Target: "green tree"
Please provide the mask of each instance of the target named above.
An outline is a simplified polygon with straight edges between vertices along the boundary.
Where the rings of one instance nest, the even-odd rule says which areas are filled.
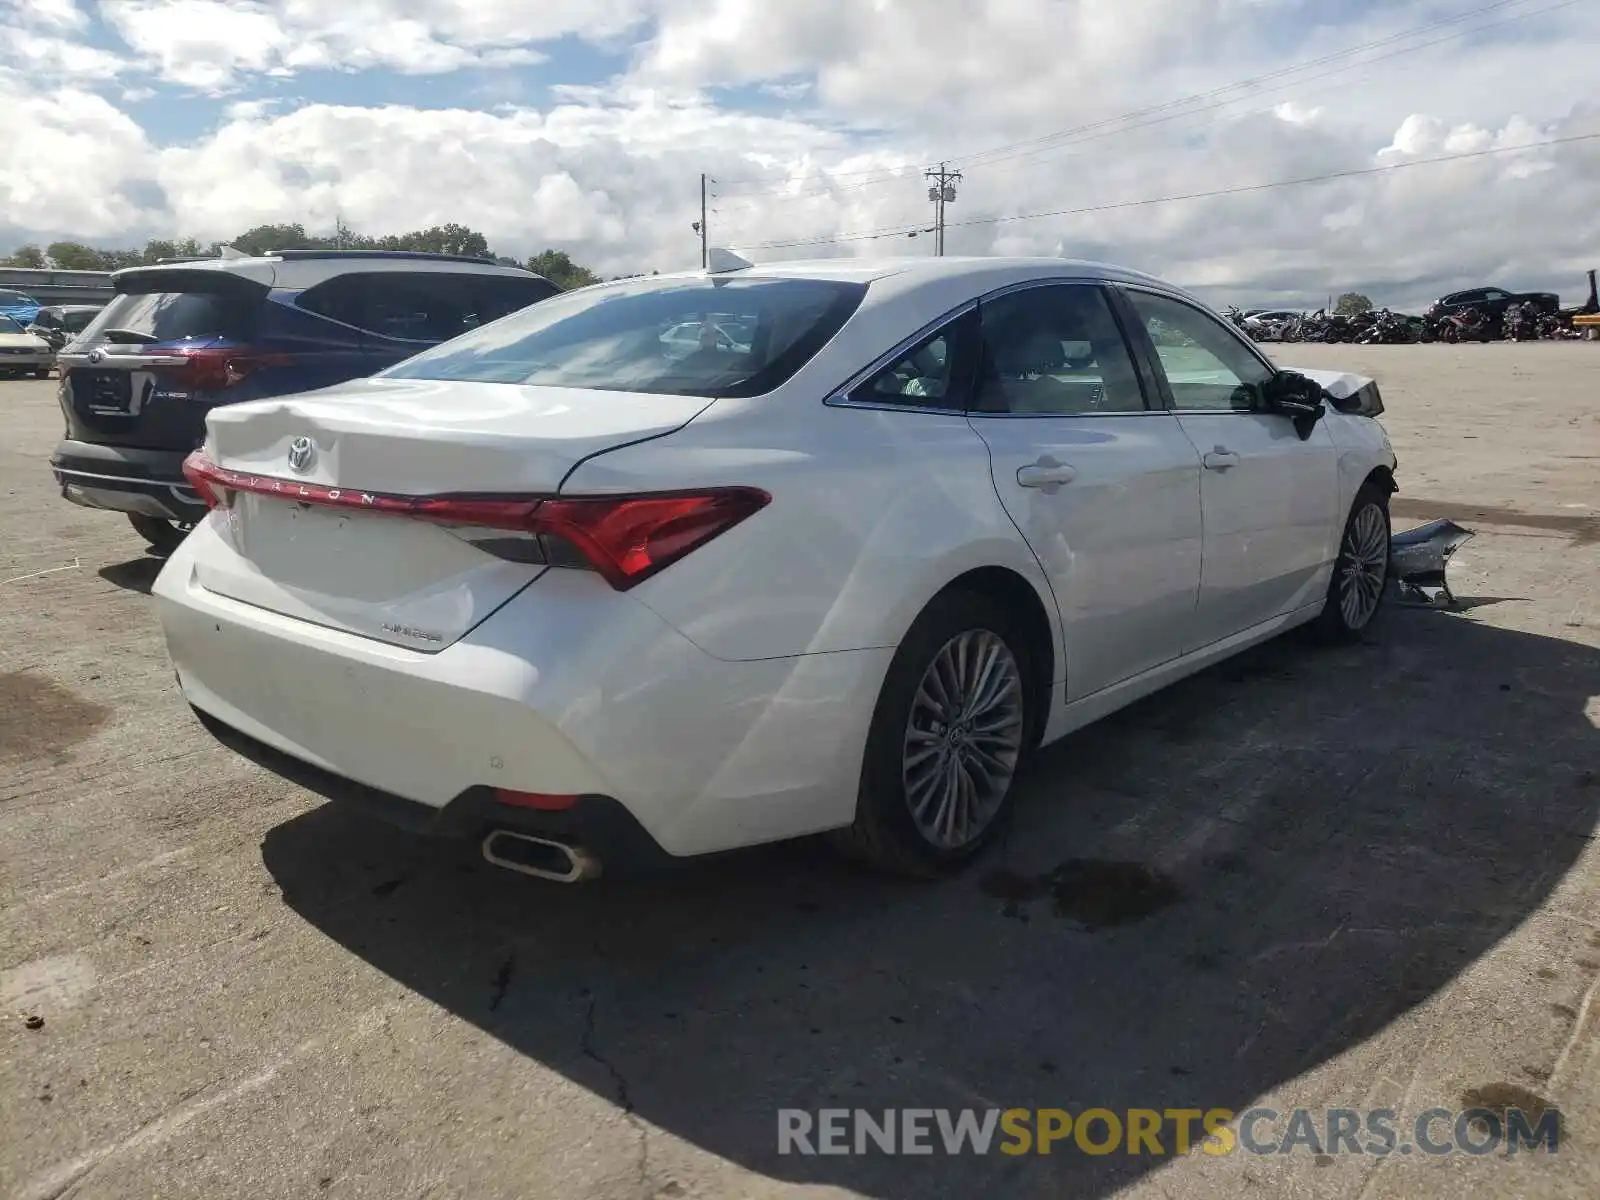
[[[34,269],[44,269],[46,265],[45,254],[37,244],[28,244],[20,247],[11,254],[5,261],[6,265],[19,268]]]
[[[108,269],[104,252],[84,244],[70,241],[61,241],[49,245],[46,249],[45,253],[58,269],[67,270],[102,271]]]
[[[1336,302],[1334,310],[1335,314],[1354,317],[1371,311],[1374,306],[1371,300],[1363,294],[1355,292],[1348,292],[1341,295]]]
[[[551,249],[547,249],[527,259],[526,269],[540,275],[565,290],[592,285],[601,281],[599,276],[589,269],[573,262],[566,252]]]
[[[334,238],[309,235],[302,224],[266,224],[251,228],[226,242],[246,255],[260,255],[274,250],[293,249],[325,249],[334,247]]]
[[[492,261],[494,257],[483,234],[457,223],[449,223],[396,235],[388,235],[377,239],[375,248],[477,257]]]
[[[139,262],[145,264],[153,264],[165,259],[176,259],[197,258],[205,256],[207,252],[198,240],[191,237],[176,240],[156,239],[148,241],[138,257]]]

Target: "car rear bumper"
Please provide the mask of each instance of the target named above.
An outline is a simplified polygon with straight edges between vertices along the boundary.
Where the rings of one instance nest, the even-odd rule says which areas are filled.
[[[157,610],[184,695],[218,735],[239,735],[278,755],[252,756],[288,778],[309,769],[322,794],[365,798],[392,819],[430,832],[475,832],[503,808],[492,802],[492,788],[580,797],[565,813],[507,812],[504,827],[624,841],[679,858],[817,832],[852,821],[868,723],[892,650],[871,650],[736,663],[712,658],[639,603],[584,572],[553,570],[520,592],[458,642],[431,654],[307,623],[206,591],[195,580],[194,561],[215,537],[209,519],[170,558],[153,587]],[[643,837],[614,831],[637,826]]]
[[[53,473],[65,499],[87,507],[137,514],[184,523],[196,522],[205,514],[205,506],[183,475],[181,467],[187,452],[113,446],[68,439],[59,443],[50,463]]]

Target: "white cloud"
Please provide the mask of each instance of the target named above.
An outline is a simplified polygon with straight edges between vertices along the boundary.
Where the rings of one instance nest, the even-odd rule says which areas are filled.
[[[74,0],[12,0],[16,11],[13,19],[24,23],[50,27],[60,30],[80,30],[88,25],[87,16]]]
[[[308,70],[357,71],[384,68],[412,74],[437,74],[469,67],[499,68],[537,63],[545,57],[535,44],[570,33],[596,39],[615,37],[642,18],[644,0],[506,0],[488,4],[472,0],[208,0],[117,0],[102,7],[103,18],[165,81],[212,94],[228,91],[251,75],[285,76]]]
[[[1123,202],[1329,174],[1600,131],[1600,91],[1591,62],[1600,16],[1590,5],[1482,36],[1310,78],[1280,69],[1437,18],[1422,0],[1370,10],[1357,26],[1311,25],[1302,7],[1245,0],[1158,0],[1112,7],[1094,0],[885,0],[828,6],[767,4],[764,0],[344,0],[117,0],[101,10],[163,79],[221,94],[257,76],[329,69],[440,72],[555,54],[550,38],[621,39],[652,11],[624,77],[549,89],[541,106],[518,74],[473,83],[493,111],[215,102],[215,125],[204,135],[156,148],[129,118],[79,85],[38,97],[44,64],[0,79],[0,112],[32,96],[51,107],[54,133],[27,134],[26,151],[0,148],[0,240],[35,231],[130,241],[157,234],[224,237],[266,220],[331,229],[335,216],[379,234],[453,219],[482,229],[502,253],[559,246],[608,274],[696,264],[699,172],[713,176],[712,239],[766,258],[810,254],[927,252],[902,234],[931,221],[921,166],[949,154],[966,175],[950,214],[950,252],[1067,254],[1122,260],[1240,301],[1295,302],[1361,285],[1385,302],[1413,303],[1475,279],[1577,291],[1600,234],[1600,143],[1580,143],[1300,186],[1129,208]],[[895,237],[763,250],[761,242],[807,242],[877,230]],[[96,174],[58,178],[64,138]],[[1084,209],[1038,220],[995,219]]]
[[[0,25],[0,60],[12,68],[40,81],[86,81],[112,79],[127,69],[128,64],[116,55],[71,39],[33,32],[21,27]]]
[[[30,88],[14,74],[0,71],[0,111],[6,114],[7,136],[0,139],[0,218],[19,231],[104,238],[167,219],[165,205],[153,183],[154,148],[135,122],[99,95],[74,89],[40,92]]]

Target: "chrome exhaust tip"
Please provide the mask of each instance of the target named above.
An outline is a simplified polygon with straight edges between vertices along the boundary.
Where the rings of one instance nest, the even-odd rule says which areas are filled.
[[[483,840],[481,849],[484,859],[493,865],[519,873],[561,883],[578,883],[597,877],[602,869],[599,859],[584,849],[558,841],[504,829],[492,830]]]

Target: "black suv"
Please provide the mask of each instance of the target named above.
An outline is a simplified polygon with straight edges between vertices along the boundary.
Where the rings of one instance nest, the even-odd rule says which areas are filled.
[[[1500,322],[1511,303],[1530,303],[1539,312],[1556,313],[1559,309],[1559,295],[1552,293],[1514,293],[1498,287],[1484,287],[1451,293],[1437,300],[1427,311],[1428,316],[1435,319],[1471,308],[1482,310],[1491,321]]]
[[[205,415],[214,406],[313,390],[375,373],[420,351],[560,292],[542,276],[478,259],[417,253],[308,250],[174,262],[122,270],[111,276],[116,296],[57,358],[66,434],[50,461],[64,498],[83,506],[126,512],[135,529],[159,552],[170,552],[206,510],[182,474],[182,462],[205,438]]]

